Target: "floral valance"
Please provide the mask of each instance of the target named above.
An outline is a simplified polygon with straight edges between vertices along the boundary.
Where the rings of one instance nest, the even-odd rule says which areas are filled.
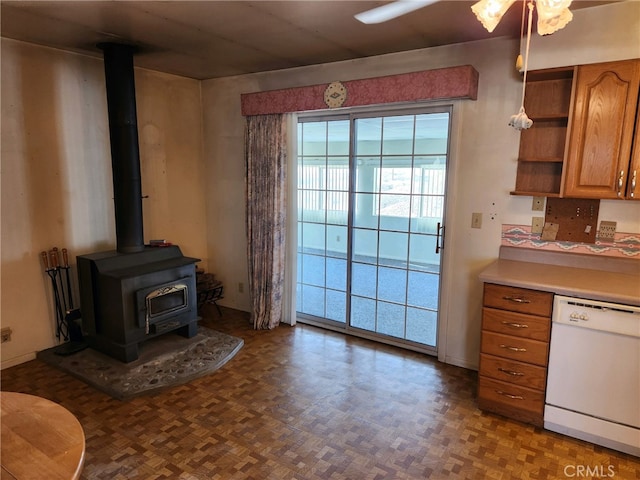
[[[338,107],[350,107],[403,102],[451,99],[477,99],[478,83],[479,75],[472,65],[461,66],[349,81],[251,93],[241,95],[242,114],[246,116],[319,110]]]

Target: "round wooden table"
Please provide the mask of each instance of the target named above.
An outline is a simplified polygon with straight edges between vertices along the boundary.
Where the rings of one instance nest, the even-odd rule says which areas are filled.
[[[66,480],[79,478],[84,463],[85,441],[83,429],[74,415],[62,406],[46,399],[31,395],[12,392],[0,392],[1,416],[0,420],[1,428],[1,479],[15,479],[19,480],[34,479]]]

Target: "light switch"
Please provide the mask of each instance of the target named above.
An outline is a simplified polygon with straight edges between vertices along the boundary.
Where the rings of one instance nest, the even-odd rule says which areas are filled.
[[[482,213],[478,212],[474,212],[473,214],[472,212],[472,218],[471,227],[473,228],[480,229],[482,226]]]

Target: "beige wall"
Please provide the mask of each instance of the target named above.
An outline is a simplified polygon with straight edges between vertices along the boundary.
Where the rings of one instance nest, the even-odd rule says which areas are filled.
[[[203,82],[203,99],[207,180],[217,188],[208,190],[208,210],[209,266],[226,284],[224,304],[249,311],[249,294],[238,292],[238,283],[247,283],[246,243],[244,239],[244,199],[243,119],[240,114],[240,93],[326,83],[467,64],[473,65],[480,73],[478,101],[455,101],[447,219],[447,233],[444,255],[445,285],[441,308],[442,325],[439,334],[439,358],[446,362],[477,369],[479,349],[480,312],[482,286],[478,279],[478,273],[498,256],[502,223],[529,224],[534,213],[531,209],[531,197],[515,197],[508,194],[514,187],[519,133],[507,126],[510,115],[517,113],[521,100],[521,82],[513,67],[519,46],[517,41],[496,37],[490,40],[287,70],[213,80]],[[579,10],[567,29],[573,46],[580,37],[578,52],[574,46],[565,66],[578,59],[582,64],[605,60],[614,51],[616,59],[637,57],[638,29],[632,30],[636,5],[617,5],[597,8],[593,14]],[[640,232],[640,203],[602,201],[600,217],[618,221],[619,231]],[[535,50],[537,68],[562,64],[566,38],[553,35]],[[470,229],[471,214],[478,211],[484,214],[483,229]],[[611,29],[623,31],[625,35],[597,34]],[[545,58],[553,60],[554,64],[544,65]],[[601,43],[604,37],[615,44]]]
[[[1,325],[13,329],[12,341],[1,345],[2,368],[34,358],[35,352],[56,345],[50,279],[44,274],[39,253],[55,246],[68,248],[74,268],[76,255],[115,248],[115,225],[103,63],[97,59],[2,38],[1,75],[2,124],[1,137],[1,259]],[[145,239],[163,238],[180,245],[184,254],[207,260],[204,166],[202,151],[202,130],[200,82],[166,74],[136,69],[136,80],[143,194],[150,197],[143,202]]]
[[[640,57],[640,0],[627,0],[618,4],[601,6],[575,11],[573,20],[563,29],[551,35],[541,36],[536,34],[532,36],[529,69],[547,68],[621,60]]]

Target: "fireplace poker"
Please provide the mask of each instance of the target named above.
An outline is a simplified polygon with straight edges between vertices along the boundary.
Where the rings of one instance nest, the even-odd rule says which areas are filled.
[[[62,248],[62,252],[63,262],[62,269],[64,270],[65,274],[67,288],[68,304],[68,310],[72,310],[74,309],[72,293],[70,274],[70,268],[68,256],[68,251],[66,248]]]
[[[50,252],[48,257],[46,250],[40,253],[45,269],[45,271],[50,278],[51,279],[52,289],[54,297],[55,306],[54,306],[56,317],[56,338],[60,339],[62,327],[63,317],[57,285],[56,277],[57,275],[57,270],[49,264],[49,257],[53,257],[53,252]]]
[[[62,311],[65,312],[68,310],[67,305],[67,301],[64,287],[64,283],[62,278],[60,260],[60,253],[57,247],[53,247],[50,252],[50,259],[52,267],[55,268],[56,285],[58,286],[59,298],[61,298],[61,303]],[[59,279],[59,285],[57,284]]]
[[[60,261],[58,247],[54,247],[49,253],[51,267],[54,269],[53,272],[56,288],[55,292],[58,314],[60,319],[59,323],[60,327],[59,327],[63,340],[68,340],[68,330],[65,322],[66,302],[65,304],[64,290],[60,273]]]

